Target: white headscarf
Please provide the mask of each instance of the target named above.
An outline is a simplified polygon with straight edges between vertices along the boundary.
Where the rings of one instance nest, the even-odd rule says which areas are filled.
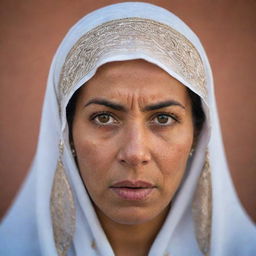
[[[44,104],[37,152],[28,177],[15,203],[1,224],[0,235],[0,255],[30,255],[55,256],[66,255],[70,256],[95,255],[110,256],[115,255],[98,220],[91,202],[80,177],[70,149],[68,127],[66,117],[66,106],[75,91],[93,76],[99,66],[112,61],[120,61],[136,59],[143,59],[160,67],[201,97],[206,120],[193,155],[188,162],[185,178],[173,202],[172,207],[162,228],[156,238],[149,252],[150,256],[168,255],[175,256],[207,255],[218,256],[245,256],[256,255],[256,229],[244,211],[237,197],[229,174],[224,152],[215,101],[211,69],[205,52],[199,40],[189,27],[173,14],[166,10],[150,4],[133,2],[112,5],[95,11],[86,16],[71,28],[59,47],[51,65]]]

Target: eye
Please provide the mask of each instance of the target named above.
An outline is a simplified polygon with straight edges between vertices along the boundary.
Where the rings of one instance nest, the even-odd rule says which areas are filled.
[[[118,123],[118,121],[109,113],[104,113],[106,112],[102,113],[94,114],[91,119],[92,120],[97,124],[100,125],[109,125]]]
[[[151,123],[159,125],[164,126],[170,125],[176,121],[175,117],[173,117],[173,116],[169,114],[165,114],[161,113],[162,114],[157,114],[151,121]]]

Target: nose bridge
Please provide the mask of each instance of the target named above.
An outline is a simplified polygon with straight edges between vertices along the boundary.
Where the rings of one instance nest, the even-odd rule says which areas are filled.
[[[148,146],[147,134],[146,127],[142,124],[139,122],[134,121],[129,124],[124,131],[123,138],[122,146],[121,146],[119,154],[119,161],[133,166],[136,165],[145,164],[149,162],[150,160],[150,152]]]

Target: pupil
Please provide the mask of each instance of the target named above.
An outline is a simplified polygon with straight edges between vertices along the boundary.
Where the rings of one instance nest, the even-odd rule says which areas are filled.
[[[161,123],[167,123],[168,121],[168,117],[164,115],[160,115],[159,117],[158,115],[158,122]]]
[[[102,115],[101,115],[98,117],[100,122],[104,123],[108,122],[110,118],[109,117],[108,115],[104,114]]]

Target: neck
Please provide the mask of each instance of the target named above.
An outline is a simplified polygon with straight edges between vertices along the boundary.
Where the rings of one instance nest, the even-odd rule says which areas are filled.
[[[143,256],[148,255],[150,248],[163,224],[165,219],[169,209],[167,209],[158,216],[153,219],[146,222],[146,223],[131,225],[118,223],[112,220],[98,210],[97,212],[99,219],[109,241],[116,256],[129,256],[131,255],[136,256]]]

